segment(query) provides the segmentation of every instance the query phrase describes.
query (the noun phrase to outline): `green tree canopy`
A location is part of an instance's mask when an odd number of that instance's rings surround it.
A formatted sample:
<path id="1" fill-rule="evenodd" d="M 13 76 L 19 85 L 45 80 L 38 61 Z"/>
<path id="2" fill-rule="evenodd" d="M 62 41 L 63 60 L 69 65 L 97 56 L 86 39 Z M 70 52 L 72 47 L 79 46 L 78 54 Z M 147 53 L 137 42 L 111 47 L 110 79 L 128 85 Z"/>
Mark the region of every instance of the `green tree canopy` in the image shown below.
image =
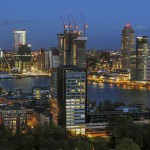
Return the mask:
<path id="1" fill-rule="evenodd" d="M 121 143 L 116 146 L 116 150 L 140 150 L 142 149 L 138 146 L 140 145 L 136 145 L 138 144 L 134 143 L 132 139 L 125 138 L 120 142 Z"/>

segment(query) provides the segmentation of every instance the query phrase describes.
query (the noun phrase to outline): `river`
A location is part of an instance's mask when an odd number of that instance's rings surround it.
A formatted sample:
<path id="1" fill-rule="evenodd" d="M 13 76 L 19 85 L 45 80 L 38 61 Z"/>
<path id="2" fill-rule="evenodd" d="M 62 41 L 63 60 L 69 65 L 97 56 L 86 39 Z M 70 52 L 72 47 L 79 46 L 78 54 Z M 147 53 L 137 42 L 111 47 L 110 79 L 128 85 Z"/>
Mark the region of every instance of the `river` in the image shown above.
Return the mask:
<path id="1" fill-rule="evenodd" d="M 135 103 L 149 105 L 150 107 L 150 90 L 149 90 L 145 88 L 135 89 L 131 89 L 131 87 L 123 86 L 118 86 L 114 84 L 99 83 L 93 82 L 88 82 L 88 90 L 87 88 L 88 94 L 88 99 L 92 100 L 96 100 L 98 104 L 100 100 L 101 101 L 102 101 L 106 99 L 112 100 L 114 102 L 118 101 L 123 102 L 127 104 L 131 103 Z M 0 86 L 6 89 L 7 91 L 12 89 L 13 88 L 22 88 L 24 93 L 29 92 L 31 92 L 33 85 L 50 85 L 50 79 L 48 78 L 42 77 L 36 78 L 26 77 L 28 78 L 18 79 L 6 79 L 0 80 Z"/>

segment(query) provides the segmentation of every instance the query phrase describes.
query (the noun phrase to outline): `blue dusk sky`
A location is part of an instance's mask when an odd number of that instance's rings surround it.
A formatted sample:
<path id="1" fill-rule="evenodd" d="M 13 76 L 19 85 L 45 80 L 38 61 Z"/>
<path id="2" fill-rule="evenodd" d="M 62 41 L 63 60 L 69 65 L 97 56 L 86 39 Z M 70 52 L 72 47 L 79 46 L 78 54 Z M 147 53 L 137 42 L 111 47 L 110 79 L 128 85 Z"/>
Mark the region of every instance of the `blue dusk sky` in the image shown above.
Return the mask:
<path id="1" fill-rule="evenodd" d="M 61 14 L 67 23 L 67 13 L 71 12 L 76 21 L 78 25 L 80 30 L 83 30 L 83 25 L 80 13 L 81 9 L 86 23 L 88 23 L 88 28 L 86 34 L 88 37 L 87 48 L 102 49 L 108 50 L 110 49 L 119 50 L 121 43 L 121 32 L 124 26 L 128 23 L 130 23 L 134 30 L 136 36 L 143 35 L 150 36 L 150 0 L 0 0 L 0 47 L 3 49 L 13 49 L 13 29 L 26 29 L 27 33 L 27 42 L 32 44 L 32 49 L 46 48 L 47 49 L 52 46 L 57 46 L 57 34 L 63 32 L 63 26 L 61 16 Z"/>

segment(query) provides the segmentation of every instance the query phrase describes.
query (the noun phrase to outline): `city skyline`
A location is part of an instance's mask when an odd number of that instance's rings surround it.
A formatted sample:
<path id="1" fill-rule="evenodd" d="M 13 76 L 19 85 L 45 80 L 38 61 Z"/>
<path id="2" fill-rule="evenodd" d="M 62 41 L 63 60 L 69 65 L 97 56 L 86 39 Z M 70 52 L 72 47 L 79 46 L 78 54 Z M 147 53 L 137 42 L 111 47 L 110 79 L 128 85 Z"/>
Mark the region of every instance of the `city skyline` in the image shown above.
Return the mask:
<path id="1" fill-rule="evenodd" d="M 104 0 L 100 1 L 96 0 L 94 4 L 91 0 L 83 1 L 82 2 L 78 0 L 70 2 L 69 0 L 64 0 L 62 4 L 57 0 L 53 2 L 46 0 L 43 2 L 39 0 L 33 1 L 26 0 L 26 3 L 22 3 L 18 0 L 7 2 L 9 1 L 2 1 L 0 8 L 1 17 L 0 24 L 0 47 L 3 49 L 13 49 L 13 30 L 25 29 L 27 32 L 27 43 L 32 43 L 32 49 L 47 48 L 51 46 L 57 46 L 57 34 L 63 32 L 63 24 L 61 19 L 61 15 L 68 24 L 67 13 L 71 13 L 80 27 L 79 30 L 83 30 L 83 23 L 80 14 L 80 10 L 82 10 L 83 15 L 85 22 L 87 22 L 89 27 L 86 32 L 88 39 L 87 48 L 104 49 L 114 49 L 119 50 L 121 47 L 121 31 L 124 26 L 129 22 L 133 28 L 135 32 L 135 36 L 140 36 L 147 35 L 149 38 L 150 24 L 149 19 L 148 9 L 150 2 L 147 0 L 143 2 L 139 0 L 135 0 L 123 2 L 118 0 L 114 1 Z"/>

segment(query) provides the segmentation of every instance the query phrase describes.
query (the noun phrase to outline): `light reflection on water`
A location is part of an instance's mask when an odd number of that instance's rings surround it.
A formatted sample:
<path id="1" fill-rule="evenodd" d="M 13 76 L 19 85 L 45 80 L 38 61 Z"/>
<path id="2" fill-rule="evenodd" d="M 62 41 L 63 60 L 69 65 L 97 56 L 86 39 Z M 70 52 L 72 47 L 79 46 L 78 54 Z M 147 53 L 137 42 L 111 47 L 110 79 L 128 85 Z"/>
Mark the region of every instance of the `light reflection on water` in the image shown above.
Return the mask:
<path id="1" fill-rule="evenodd" d="M 99 87 L 95 86 L 97 84 L 93 82 L 88 82 L 88 99 L 92 100 L 96 100 L 97 102 L 102 101 L 106 99 L 112 100 L 113 102 L 118 101 L 120 101 L 128 104 L 131 103 L 138 103 L 143 104 L 150 105 L 150 90 L 149 90 L 144 87 L 138 88 L 134 87 L 130 87 L 125 85 L 107 84 L 108 83 L 98 83 Z"/>
<path id="2" fill-rule="evenodd" d="M 131 103 L 143 103 L 147 105 L 150 105 L 150 88 L 149 90 L 143 87 L 139 88 L 131 87 L 123 85 L 108 84 L 104 83 L 88 82 L 88 90 L 87 88 L 88 94 L 88 99 L 92 100 L 96 100 L 97 102 L 102 101 L 106 99 L 112 100 L 113 102 L 118 101 L 124 102 L 128 104 Z M 31 92 L 33 85 L 50 85 L 50 79 L 42 77 L 38 78 L 31 78 L 15 79 L 5 80 L 7 79 L 1 80 L 0 81 L 0 86 L 4 87 L 7 90 L 9 90 L 13 88 L 19 88 L 23 89 L 23 92 Z"/>
<path id="3" fill-rule="evenodd" d="M 6 89 L 4 90 L 8 90 L 7 91 L 12 89 L 14 88 L 18 88 L 23 89 L 23 92 L 30 92 L 32 91 L 32 87 L 35 85 L 50 85 L 50 79 L 44 77 L 36 78 L 26 77 L 28 78 L 18 79 L 8 79 L 10 80 L 6 79 L 0 80 L 0 86 L 4 88 Z"/>

